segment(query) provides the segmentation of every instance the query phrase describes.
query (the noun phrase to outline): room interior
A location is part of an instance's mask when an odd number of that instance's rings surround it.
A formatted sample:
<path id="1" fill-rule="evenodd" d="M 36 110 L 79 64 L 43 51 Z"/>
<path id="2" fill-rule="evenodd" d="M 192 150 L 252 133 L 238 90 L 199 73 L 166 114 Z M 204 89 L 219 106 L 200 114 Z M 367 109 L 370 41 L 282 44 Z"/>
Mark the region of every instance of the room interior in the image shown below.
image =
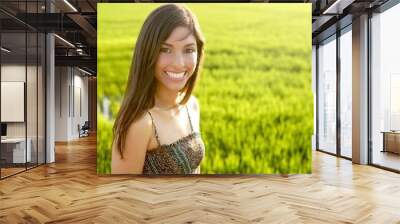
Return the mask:
<path id="1" fill-rule="evenodd" d="M 72 0 L 48 1 L 2 0 L 0 4 L 0 72 L 1 90 L 0 201 L 0 222 L 85 222 L 190 223 L 194 222 L 215 223 L 272 223 L 398 223 L 400 219 L 399 209 L 400 169 L 400 67 L 398 59 L 400 33 L 394 28 L 400 19 L 400 3 L 395 0 L 285 0 L 248 1 L 234 0 L 229 2 L 286 3 L 310 3 L 312 8 L 312 74 L 314 105 L 313 164 L 312 175 L 248 175 L 213 177 L 205 176 L 151 178 L 138 176 L 102 176 L 96 174 L 97 96 L 97 42 L 96 3 L 135 2 L 131 1 Z M 89 124 L 88 137 L 81 137 L 82 128 L 87 120 Z"/>

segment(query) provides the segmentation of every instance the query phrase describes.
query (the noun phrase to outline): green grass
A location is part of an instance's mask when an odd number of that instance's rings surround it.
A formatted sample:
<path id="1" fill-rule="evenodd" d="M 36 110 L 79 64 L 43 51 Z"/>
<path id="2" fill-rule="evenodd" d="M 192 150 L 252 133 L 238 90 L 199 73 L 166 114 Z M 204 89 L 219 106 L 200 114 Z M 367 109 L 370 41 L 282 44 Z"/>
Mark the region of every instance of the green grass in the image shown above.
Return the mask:
<path id="1" fill-rule="evenodd" d="M 206 53 L 204 67 L 194 94 L 200 100 L 201 116 L 201 132 L 206 148 L 206 155 L 201 165 L 202 173 L 214 174 L 241 173 L 253 174 L 258 173 L 311 173 L 311 137 L 313 130 L 313 98 L 311 88 L 311 4 L 186 4 L 197 16 L 206 39 Z M 125 89 L 135 41 L 144 19 L 159 4 L 98 4 L 98 115 L 97 172 L 102 173 L 110 173 L 110 149 L 112 138 L 112 125 Z M 111 119 L 103 117 L 102 101 L 106 96 L 110 101 Z"/>

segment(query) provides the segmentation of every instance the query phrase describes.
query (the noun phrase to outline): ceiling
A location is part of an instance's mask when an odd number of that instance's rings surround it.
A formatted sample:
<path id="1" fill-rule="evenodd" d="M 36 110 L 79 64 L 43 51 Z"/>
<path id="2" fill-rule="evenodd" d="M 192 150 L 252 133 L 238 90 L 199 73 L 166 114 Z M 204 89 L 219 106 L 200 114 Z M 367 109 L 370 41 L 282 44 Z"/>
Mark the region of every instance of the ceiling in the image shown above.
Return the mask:
<path id="1" fill-rule="evenodd" d="M 357 16 L 363 13 L 371 12 L 388 1 L 389 0 L 309 0 L 305 2 L 312 3 L 312 28 L 313 44 L 317 43 L 331 35 L 337 31 L 337 29 L 341 29 L 352 23 L 352 18 Z"/>
<path id="2" fill-rule="evenodd" d="M 32 1 L 20 0 L 0 0 L 0 18 L 2 34 L 2 46 L 13 50 L 2 59 L 10 61 L 15 63 L 24 59 L 26 54 L 27 60 L 36 56 L 36 51 L 42 49 L 44 44 L 36 44 L 36 33 L 51 32 L 55 32 L 55 60 L 56 66 L 77 66 L 96 75 L 97 61 L 97 13 L 96 8 L 97 0 L 47 0 L 47 6 L 45 0 L 36 0 Z M 27 40 L 25 40 L 25 29 L 28 33 Z M 24 42 L 27 41 L 27 46 Z"/>

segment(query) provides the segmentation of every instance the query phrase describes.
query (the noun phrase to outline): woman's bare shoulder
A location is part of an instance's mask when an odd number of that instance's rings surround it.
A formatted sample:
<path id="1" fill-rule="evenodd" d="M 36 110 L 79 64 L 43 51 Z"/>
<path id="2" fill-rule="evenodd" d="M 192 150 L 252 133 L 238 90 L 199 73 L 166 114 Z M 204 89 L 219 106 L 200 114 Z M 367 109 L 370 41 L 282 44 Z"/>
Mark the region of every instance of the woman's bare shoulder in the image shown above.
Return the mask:
<path id="1" fill-rule="evenodd" d="M 148 112 L 145 112 L 145 113 L 133 122 L 131 124 L 128 129 L 127 136 L 127 137 L 131 137 L 135 136 L 135 138 L 140 138 L 145 137 L 149 138 L 151 137 L 152 125 L 152 120 Z"/>
<path id="2" fill-rule="evenodd" d="M 111 167 L 112 165 L 112 174 L 138 174 L 142 173 L 145 156 L 147 149 L 148 143 L 151 137 L 152 124 L 151 117 L 146 113 L 140 117 L 130 124 L 128 128 L 123 151 L 123 157 L 119 155 L 117 151 L 113 150 Z"/>

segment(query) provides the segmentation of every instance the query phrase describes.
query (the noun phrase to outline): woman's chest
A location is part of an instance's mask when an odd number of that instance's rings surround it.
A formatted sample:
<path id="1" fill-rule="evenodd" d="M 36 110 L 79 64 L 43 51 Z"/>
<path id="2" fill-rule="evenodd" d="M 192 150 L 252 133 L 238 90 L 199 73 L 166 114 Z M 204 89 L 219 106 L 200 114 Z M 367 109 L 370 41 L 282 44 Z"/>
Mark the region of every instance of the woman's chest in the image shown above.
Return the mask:
<path id="1" fill-rule="evenodd" d="M 203 141 L 198 133 L 194 133 L 168 145 L 163 145 L 153 151 L 146 153 L 145 163 L 143 173 L 146 174 L 189 174 L 193 173 L 199 167 L 201 162 L 204 157 L 205 149 Z"/>

